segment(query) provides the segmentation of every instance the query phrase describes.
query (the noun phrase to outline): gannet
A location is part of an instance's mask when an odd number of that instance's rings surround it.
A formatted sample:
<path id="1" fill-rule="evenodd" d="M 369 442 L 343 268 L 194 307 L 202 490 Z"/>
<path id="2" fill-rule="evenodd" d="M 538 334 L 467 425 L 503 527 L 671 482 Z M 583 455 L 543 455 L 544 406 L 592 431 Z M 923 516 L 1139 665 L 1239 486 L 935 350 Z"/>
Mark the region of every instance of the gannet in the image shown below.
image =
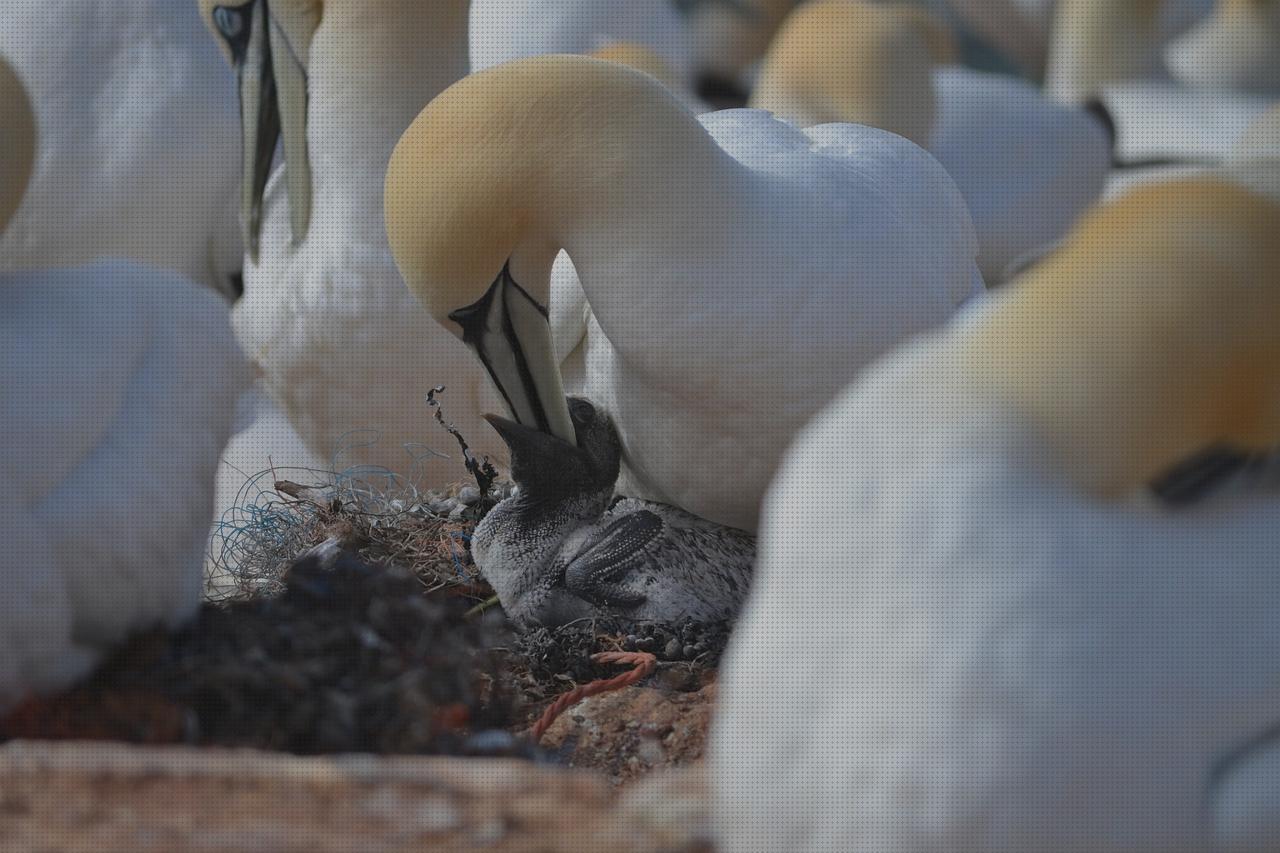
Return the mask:
<path id="1" fill-rule="evenodd" d="M 0 585 L 0 713 L 29 694 L 62 688 L 89 670 L 101 652 L 136 630 L 178 624 L 194 613 L 200 602 L 201 566 L 212 502 L 214 467 L 230 429 L 236 395 L 248 384 L 248 368 L 232 337 L 225 300 L 205 287 L 172 273 L 109 259 L 77 268 L 0 274 L 0 499 Z M 12 68 L 0 60 L 0 231 L 18 204 L 37 155 L 35 115 Z"/>
<path id="2" fill-rule="evenodd" d="M 392 148 L 413 117 L 434 95 L 467 72 L 467 2 L 459 0 L 426 3 L 407 0 L 331 0 L 232 2 L 200 0 L 203 16 L 237 74 L 243 111 L 244 155 L 241 196 L 250 247 L 260 254 L 245 270 L 245 294 L 232 314 L 237 337 L 264 374 L 261 382 L 317 457 L 340 471 L 371 464 L 434 486 L 466 476 L 452 439 L 433 424 L 424 397 L 431 388 L 444 384 L 449 415 L 477 452 L 505 460 L 505 449 L 479 415 L 501 405 L 467 348 L 432 322 L 405 287 L 388 250 L 382 218 L 382 179 Z M 267 174 L 277 135 L 281 138 L 285 164 L 267 187 Z"/>
<path id="3" fill-rule="evenodd" d="M 1164 64 L 1162 48 L 1193 16 L 1175 14 L 1180 4 L 1155 0 L 1060 0 L 1057 7 L 1045 89 L 1052 98 L 1069 103 L 1100 102 L 1117 125 L 1117 160 L 1124 163 L 1162 159 L 1221 159 L 1227 146 L 1268 103 L 1267 99 L 1242 92 L 1199 92 L 1174 84 Z M 1224 49 L 1215 61 L 1230 64 L 1234 57 Z"/>
<path id="4" fill-rule="evenodd" d="M 1099 853 L 1103 851 L 1273 851 L 1280 831 L 1280 578 L 1280 497 L 1275 492 L 1171 509 L 1138 499 L 1147 483 L 1208 446 L 1263 450 L 1280 445 L 1280 203 L 1217 177 L 1208 177 L 1143 186 L 1086 216 L 1057 251 L 1023 278 L 977 302 L 952 324 L 888 355 L 833 401 L 799 436 L 768 493 L 760 537 L 756 584 L 723 665 L 721 703 L 710 746 L 720 849 Z"/>
<path id="5" fill-rule="evenodd" d="M 787 19 L 767 54 L 750 104 L 804 126 L 835 121 L 866 123 L 901 134 L 930 150 L 956 181 L 971 211 L 980 241 L 979 265 L 988 284 L 999 283 L 1012 262 L 1058 239 L 1102 191 L 1112 162 L 1108 130 L 1089 112 L 1048 101 L 1032 85 L 1007 76 L 970 70 L 953 64 L 956 49 L 947 31 L 930 15 L 907 5 L 878 5 L 847 0 L 820 0 L 802 5 Z"/>
<path id="6" fill-rule="evenodd" d="M 470 58 L 472 71 L 477 71 L 517 59 L 547 54 L 571 53 L 590 54 L 620 41 L 652 50 L 676 76 L 677 87 L 687 88 L 692 85 L 693 63 L 690 31 L 673 0 L 471 0 L 469 23 Z"/>
<path id="7" fill-rule="evenodd" d="M 0 240 L 0 271 L 38 270 L 85 263 L 103 256 L 125 257 L 176 272 L 231 296 L 238 288 L 243 252 L 236 220 L 234 165 L 238 155 L 235 95 L 229 85 L 229 73 L 204 35 L 195 8 L 174 0 L 99 0 L 34 4 L 25 0 L 0 0 L 0 49 L 29 89 L 43 138 L 25 198 Z"/>
<path id="8" fill-rule="evenodd" d="M 1163 51 L 1166 65 L 1177 79 L 1189 85 L 1220 90 L 1241 90 L 1258 92 L 1274 96 L 1280 92 L 1280 3 L 1275 0 L 1218 0 L 1213 14 L 1190 31 L 1171 42 Z"/>
<path id="9" fill-rule="evenodd" d="M 753 536 L 706 521 L 674 507 L 630 498 L 612 502 L 621 456 L 621 442 L 607 414 L 580 398 L 568 399 L 576 444 L 493 414 L 488 419 L 510 448 L 512 477 L 520 489 L 492 509 L 478 525 L 470 543 L 477 566 L 496 591 L 506 615 L 521 625 L 558 625 L 585 618 L 664 623 L 718 622 L 735 617 L 747 595 L 755 552 Z"/>
<path id="10" fill-rule="evenodd" d="M 751 90 L 747 78 L 752 68 L 765 53 L 777 29 L 800 0 L 673 0 L 675 6 L 685 14 L 691 34 L 698 84 L 697 93 L 706 100 L 726 106 L 742 106 Z"/>
<path id="11" fill-rule="evenodd" d="M 580 56 L 551 56 L 518 61 L 472 75 L 437 97 L 404 133 L 387 170 L 386 219 L 392 250 L 406 281 L 435 319 L 468 342 L 480 354 L 515 419 L 573 442 L 574 434 L 563 399 L 565 388 L 600 405 L 616 423 L 625 451 L 619 493 L 673 505 L 719 524 L 754 531 L 759 499 L 777 460 L 796 429 L 864 364 L 904 336 L 941 322 L 981 287 L 973 227 L 955 184 L 928 154 L 900 137 L 872 128 L 837 124 L 801 131 L 760 111 L 730 110 L 694 117 L 654 78 L 623 66 Z M 565 250 L 582 284 L 553 291 L 550 270 L 560 248 Z M 561 379 L 558 353 L 579 366 Z M 552 337 L 547 315 L 561 326 Z"/>

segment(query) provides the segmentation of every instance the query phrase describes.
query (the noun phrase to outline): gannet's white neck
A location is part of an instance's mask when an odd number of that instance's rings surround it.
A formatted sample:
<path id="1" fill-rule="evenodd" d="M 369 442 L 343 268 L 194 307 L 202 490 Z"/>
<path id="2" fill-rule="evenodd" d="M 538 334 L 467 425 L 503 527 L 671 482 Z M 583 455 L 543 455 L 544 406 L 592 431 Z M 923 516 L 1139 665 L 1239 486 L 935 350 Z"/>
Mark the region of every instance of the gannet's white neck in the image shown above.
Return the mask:
<path id="1" fill-rule="evenodd" d="M 1199 450 L 1220 443 L 1251 450 L 1280 446 L 1280 230 L 1280 206 L 1235 184 L 1211 178 L 1146 185 L 1087 215 L 1055 253 L 1011 286 L 989 315 L 967 329 L 963 345 L 971 377 L 1036 423 L 1060 454 L 1064 473 L 1097 495 L 1129 495 Z"/>
<path id="2" fill-rule="evenodd" d="M 311 44 L 308 72 L 309 105 L 308 139 L 313 175 L 316 209 L 323 219 L 338 213 L 345 226 L 383 240 L 384 230 L 379 214 L 386 165 L 401 134 L 430 100 L 467 73 L 467 3 L 456 0 L 379 0 L 373 3 L 327 3 Z M 364 216 L 341 216 L 346 211 Z"/>

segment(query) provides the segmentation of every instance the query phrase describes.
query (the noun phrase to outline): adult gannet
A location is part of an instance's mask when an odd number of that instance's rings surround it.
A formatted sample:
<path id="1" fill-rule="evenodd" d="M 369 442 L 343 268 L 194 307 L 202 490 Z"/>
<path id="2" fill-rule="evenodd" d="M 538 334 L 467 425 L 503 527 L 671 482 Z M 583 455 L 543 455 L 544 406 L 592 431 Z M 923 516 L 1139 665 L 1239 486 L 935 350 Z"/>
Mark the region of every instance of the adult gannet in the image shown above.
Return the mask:
<path id="1" fill-rule="evenodd" d="M 619 493 L 670 504 L 722 524 L 753 531 L 763 488 L 792 433 L 864 364 L 905 335 L 937 324 L 981 287 L 972 224 L 954 183 L 928 154 L 892 133 L 850 125 L 828 125 L 803 132 L 760 111 L 731 110 L 694 117 L 654 78 L 616 64 L 574 55 L 517 61 L 470 76 L 444 92 L 415 120 L 397 147 L 387 171 L 386 218 L 391 246 L 405 279 L 436 319 L 477 349 L 517 420 L 574 441 L 546 317 L 561 322 L 554 352 L 564 352 L 566 338 L 580 369 L 566 385 L 612 415 L 624 444 L 624 467 Z M 562 247 L 575 265 L 582 287 L 553 293 L 549 281 L 553 261 Z"/>
<path id="2" fill-rule="evenodd" d="M 577 443 L 572 444 L 546 432 L 492 414 L 488 419 L 511 449 L 512 476 L 519 490 L 493 508 L 478 525 L 470 542 L 477 566 L 496 591 L 507 615 L 521 625 L 558 625 L 581 619 L 603 618 L 626 621 L 671 623 L 723 621 L 735 617 L 747 595 L 755 553 L 754 538 L 741 531 L 711 523 L 671 506 L 633 499 L 612 500 L 620 467 L 621 443 L 608 415 L 581 398 L 569 398 L 568 405 Z"/>
<path id="3" fill-rule="evenodd" d="M 967 317 L 882 359 L 809 425 L 790 451 L 765 501 L 755 588 L 729 650 L 711 748 L 720 849 L 950 851 L 1273 851 L 1280 828 L 1280 576 L 1280 499 L 1274 491 L 1172 510 L 1136 498 L 1151 480 L 1207 446 L 1272 449 L 1280 437 L 1280 202 L 1216 177 L 1144 186 L 1086 216 L 1057 252 L 1019 281 L 973 305 Z"/>
<path id="4" fill-rule="evenodd" d="M 15 68 L 30 92 L 43 138 L 25 198 L 0 239 L 0 271 L 36 270 L 84 263 L 103 256 L 125 257 L 178 272 L 229 295 L 236 289 L 242 264 L 242 247 L 236 221 L 234 166 L 237 158 L 236 104 L 226 68 L 204 35 L 194 8 L 173 0 L 102 0 L 32 4 L 26 0 L 0 0 L 0 52 Z"/>
<path id="5" fill-rule="evenodd" d="M 1059 0 L 1046 84 L 1048 95 L 1068 103 L 1097 102 L 1103 106 L 1116 127 L 1115 160 L 1122 166 L 1111 177 L 1105 194 L 1112 198 L 1142 183 L 1182 176 L 1221 162 L 1233 142 L 1270 102 L 1264 97 L 1247 93 L 1188 89 L 1171 80 L 1162 60 L 1162 47 L 1191 16 L 1173 14 L 1179 4 L 1154 0 Z M 1230 61 L 1225 52 L 1217 59 Z"/>
<path id="6" fill-rule="evenodd" d="M 244 295 L 232 317 L 239 341 L 263 372 L 262 382 L 316 456 L 339 469 L 372 464 L 437 485 L 464 475 L 460 462 L 422 448 L 457 457 L 450 438 L 432 423 L 424 397 L 432 387 L 444 384 L 449 415 L 476 450 L 505 460 L 505 449 L 479 415 L 501 404 L 466 348 L 432 322 L 403 284 L 388 249 L 382 218 L 382 186 L 387 160 L 403 129 L 434 95 L 467 72 L 467 2 L 458 0 L 427 3 L 404 0 L 200 1 L 202 14 L 237 72 L 244 118 L 243 213 L 258 261 L 246 263 Z M 284 167 L 266 188 L 266 177 L 277 134 L 283 139 Z"/>
<path id="7" fill-rule="evenodd" d="M 547 54 L 570 53 L 588 54 L 619 42 L 641 46 L 657 54 L 676 76 L 679 88 L 692 86 L 693 62 L 689 28 L 672 0 L 471 0 L 469 32 L 471 69 L 477 71 L 517 59 Z"/>
<path id="8" fill-rule="evenodd" d="M 0 489 L 0 585 L 0 712 L 31 692 L 59 689 L 86 672 L 101 651 L 136 630 L 179 623 L 194 612 L 201 598 L 201 564 L 212 501 L 214 467 L 229 432 L 234 399 L 248 381 L 248 368 L 233 338 L 224 300 L 205 287 L 170 273 L 121 261 L 104 261 L 71 269 L 0 274 Z M 34 114 L 13 69 L 0 60 L 0 231 L 19 203 L 36 155 Z"/>
<path id="9" fill-rule="evenodd" d="M 1165 62 L 1174 76 L 1188 85 L 1217 89 L 1253 91 L 1273 95 L 1280 92 L 1280 3 L 1275 0 L 1219 0 L 1212 16 L 1169 44 L 1164 51 Z"/>
<path id="10" fill-rule="evenodd" d="M 685 14 L 691 34 L 698 80 L 697 93 L 706 100 L 726 106 L 739 106 L 745 103 L 750 91 L 746 78 L 752 67 L 765 53 L 777 29 L 800 0 L 674 0 L 674 5 Z"/>
<path id="11" fill-rule="evenodd" d="M 1011 262 L 1058 239 L 1102 191 L 1112 162 L 1108 131 L 1091 113 L 1048 101 L 1031 84 L 1003 75 L 975 71 L 954 65 L 955 48 L 946 30 L 930 15 L 907 5 L 878 5 L 850 0 L 820 0 L 802 5 L 787 19 L 765 58 L 751 104 L 803 125 L 837 121 L 864 123 L 894 131 L 927 148 L 950 173 L 967 201 L 980 239 L 979 265 L 988 284 L 999 283 Z"/>

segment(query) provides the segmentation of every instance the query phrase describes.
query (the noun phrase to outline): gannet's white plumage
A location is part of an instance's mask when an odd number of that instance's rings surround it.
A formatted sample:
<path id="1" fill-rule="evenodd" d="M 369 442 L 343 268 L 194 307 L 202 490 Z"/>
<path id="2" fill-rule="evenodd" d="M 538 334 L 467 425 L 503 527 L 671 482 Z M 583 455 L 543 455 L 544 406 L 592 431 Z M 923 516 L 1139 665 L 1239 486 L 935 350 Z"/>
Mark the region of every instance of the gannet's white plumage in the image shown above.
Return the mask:
<path id="1" fill-rule="evenodd" d="M 980 243 L 979 265 L 988 284 L 998 283 L 1011 262 L 1058 239 L 1102 191 L 1112 160 L 1107 130 L 1088 112 L 1047 101 L 1031 84 L 1006 76 L 975 71 L 948 63 L 954 52 L 941 25 L 914 8 L 838 0 L 824 0 L 803 5 L 788 18 L 767 56 L 751 103 L 804 125 L 838 120 L 867 123 L 897 132 L 928 148 L 957 183 L 973 216 Z"/>
<path id="2" fill-rule="evenodd" d="M 0 0 L 0 52 L 16 69 L 31 94 L 43 138 L 28 192 L 0 241 L 0 271 L 32 270 L 85 263 L 101 256 L 127 257 L 176 272 L 226 293 L 242 265 L 242 247 L 236 218 L 234 169 L 239 150 L 236 102 L 228 71 L 204 33 L 194 5 L 176 0 L 103 0 L 31 3 L 23 0 Z"/>
<path id="3" fill-rule="evenodd" d="M 766 499 L 755 589 L 727 656 L 711 749 L 720 847 L 727 851 L 763 849 L 1097 853 L 1101 851 L 1273 851 L 1280 828 L 1280 576 L 1280 503 L 1275 492 L 1169 510 L 1137 498 L 1145 484 L 1187 455 L 1222 442 L 1248 451 L 1280 445 L 1280 205 L 1215 178 L 1146 186 L 1086 217 L 1058 251 L 1022 279 L 974 304 L 965 317 L 883 359 L 812 421 L 790 451 Z"/>
<path id="4" fill-rule="evenodd" d="M 254 64 L 255 50 L 271 52 L 286 161 L 264 192 L 258 262 L 246 262 L 244 296 L 233 311 L 234 328 L 246 352 L 263 370 L 262 382 L 317 459 L 336 466 L 377 465 L 434 485 L 465 476 L 454 440 L 433 423 L 424 396 L 434 386 L 445 385 L 444 408 L 475 449 L 505 459 L 505 451 L 479 413 L 500 405 L 471 354 L 457 340 L 435 324 L 405 287 L 388 249 L 382 217 L 382 187 L 387 160 L 403 129 L 433 96 L 466 73 L 466 1 L 421 3 L 413 0 L 304 0 L 241 5 L 202 0 L 207 23 L 231 59 L 236 57 L 227 29 L 249 40 L 239 69 L 246 103 L 260 93 L 263 76 Z M 246 110 L 246 151 L 253 154 L 257 109 Z M 246 166 L 246 182 L 269 161 L 273 145 Z M 249 475 L 264 468 L 273 447 L 259 447 Z M 268 45 L 253 40 L 269 18 L 275 40 Z M 253 185 L 246 183 L 247 219 L 255 222 Z M 299 454 L 289 436 L 275 456 Z"/>
<path id="5" fill-rule="evenodd" d="M 392 247 L 406 280 L 440 322 L 468 336 L 488 359 L 511 342 L 492 313 L 500 293 L 527 371 L 495 364 L 495 373 L 520 421 L 539 421 L 571 442 L 553 347 L 579 366 L 566 372 L 566 385 L 612 415 L 624 443 L 626 468 L 619 492 L 675 505 L 723 524 L 754 530 L 760 495 L 792 433 L 866 362 L 904 336 L 938 323 L 981 287 L 972 225 L 954 183 L 928 154 L 898 136 L 853 125 L 828 125 L 803 132 L 760 111 L 731 110 L 694 117 L 650 76 L 590 58 L 561 56 L 520 61 L 471 76 L 437 98 L 405 133 L 387 170 L 387 221 Z M 562 247 L 573 261 L 582 287 L 551 287 L 552 262 Z M 550 302 L 555 342 L 536 306 Z"/>
<path id="6" fill-rule="evenodd" d="M 1274 95 L 1280 92 L 1280 3 L 1275 0 L 1218 0 L 1214 13 L 1190 31 L 1169 44 L 1164 51 L 1165 63 L 1176 78 L 1189 85 L 1220 90 L 1246 90 Z"/>
<path id="7" fill-rule="evenodd" d="M 5 483 L 0 495 L 0 585 L 0 710 L 33 692 L 60 688 L 88 670 L 101 650 L 146 627 L 177 624 L 192 614 L 200 602 L 202 560 L 212 502 L 214 468 L 230 429 L 235 399 L 248 380 L 248 368 L 232 336 L 224 300 L 209 289 L 171 273 L 120 261 L 104 261 L 73 269 L 0 273 L 0 475 Z M 34 121 L 15 75 L 0 61 L 0 224 L 17 205 L 31 160 Z"/>
<path id="8" fill-rule="evenodd" d="M 653 50 L 677 75 L 682 85 L 690 84 L 693 67 L 689 30 L 673 0 L 490 0 L 471 0 L 469 33 L 471 68 L 477 71 L 517 59 L 547 54 L 575 53 L 588 54 L 617 42 L 628 42 Z"/>

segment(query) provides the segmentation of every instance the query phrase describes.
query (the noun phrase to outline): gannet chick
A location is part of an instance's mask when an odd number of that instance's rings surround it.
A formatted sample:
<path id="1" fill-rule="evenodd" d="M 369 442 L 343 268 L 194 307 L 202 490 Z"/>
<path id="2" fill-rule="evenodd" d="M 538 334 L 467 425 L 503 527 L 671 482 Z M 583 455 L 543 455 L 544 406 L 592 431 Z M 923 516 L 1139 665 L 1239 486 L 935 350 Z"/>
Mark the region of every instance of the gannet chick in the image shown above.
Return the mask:
<path id="1" fill-rule="evenodd" d="M 502 405 L 467 349 L 432 322 L 404 286 L 388 248 L 382 216 L 382 188 L 388 159 L 399 137 L 423 106 L 467 71 L 467 0 L 296 0 L 200 0 L 205 22 L 237 74 L 243 109 L 242 209 L 252 256 L 245 269 L 245 295 L 233 311 L 233 324 L 243 348 L 262 370 L 261 384 L 294 426 L 277 446 L 259 448 L 258 458 L 296 456 L 294 430 L 315 457 L 337 470 L 374 465 L 429 487 L 466 476 L 451 439 L 432 424 L 424 396 L 435 386 L 446 385 L 450 417 L 476 450 L 501 462 L 506 452 L 479 414 Z M 267 182 L 278 138 L 284 155 L 283 167 Z"/>
<path id="2" fill-rule="evenodd" d="M 728 650 L 710 749 L 719 850 L 873 850 L 882 853 L 1097 853 L 1101 851 L 1275 851 L 1280 825 L 1280 494 L 1260 492 L 1173 508 L 1142 499 L 1152 479 L 1213 446 L 1263 453 L 1280 444 L 1280 203 L 1216 177 L 1146 185 L 1087 214 L 1055 253 L 1023 277 L 975 302 L 964 317 L 890 354 L 841 394 L 799 437 L 771 488 L 762 525 L 755 588 Z"/>
<path id="3" fill-rule="evenodd" d="M 820 0 L 802 5 L 787 19 L 766 56 L 751 104 L 804 126 L 829 122 L 857 122 L 900 133 L 931 152 L 955 180 L 969 207 L 980 239 L 979 265 L 988 286 L 1000 283 L 1012 262 L 1058 240 L 1102 191 L 1111 165 L 1111 142 L 1107 128 L 1086 110 L 1048 101 L 1032 85 L 1001 74 L 979 72 L 953 64 L 957 51 L 950 34 L 937 19 L 911 6 L 837 0 Z"/>
<path id="4" fill-rule="evenodd" d="M 235 399 L 249 382 L 249 369 L 231 333 L 225 301 L 206 287 L 168 272 L 115 259 L 81 267 L 0 274 L 0 545 L 0 713 L 27 694 L 61 689 L 86 672 L 106 651 L 135 631 L 181 624 L 200 604 L 201 569 L 214 488 L 214 468 L 230 431 Z M 0 231 L 18 204 L 33 161 L 39 158 L 35 115 L 14 72 L 0 60 Z"/>
<path id="5" fill-rule="evenodd" d="M 1275 0 L 1219 0 L 1213 14 L 1190 31 L 1169 43 L 1164 51 L 1165 62 L 1176 79 L 1188 85 L 1210 89 L 1247 91 L 1273 95 L 1280 92 L 1280 3 Z"/>
<path id="6" fill-rule="evenodd" d="M 874 356 L 906 336 L 940 323 L 983 285 L 975 263 L 976 239 L 962 197 L 941 166 L 919 147 L 889 132 L 853 125 L 828 125 L 803 131 L 757 110 L 730 110 L 694 116 L 656 79 L 624 66 L 580 56 L 550 56 L 518 61 L 471 75 L 437 97 L 404 133 L 387 171 L 385 216 L 390 242 L 405 281 L 438 322 L 477 352 L 517 421 L 575 441 L 564 401 L 565 386 L 609 412 L 623 441 L 624 455 L 618 493 L 677 506 L 702 518 L 751 531 L 773 466 L 799 427 Z M 577 277 L 551 280 L 559 250 L 566 251 Z"/>
<path id="7" fill-rule="evenodd" d="M 234 166 L 238 153 L 236 98 L 229 73 L 203 32 L 197 10 L 189 0 L 98 0 L 32 3 L 27 0 L 0 0 L 0 51 L 26 85 L 41 129 L 41 143 L 26 194 L 0 239 L 0 273 L 88 264 L 104 257 L 125 258 L 175 272 L 229 297 L 238 294 L 243 250 L 237 223 Z"/>
<path id="8" fill-rule="evenodd" d="M 472 551 L 478 567 L 494 588 L 507 615 L 522 625 L 557 625 L 584 618 L 608 618 L 642 622 L 717 622 L 735 617 L 748 592 L 755 550 L 753 537 L 742 531 L 711 523 L 670 506 L 630 498 L 611 504 L 621 456 L 621 442 L 608 416 L 584 399 L 569 398 L 568 405 L 577 440 L 577 445 L 493 414 L 487 418 L 509 446 L 517 493 L 498 504 L 480 523 L 472 536 Z"/>

